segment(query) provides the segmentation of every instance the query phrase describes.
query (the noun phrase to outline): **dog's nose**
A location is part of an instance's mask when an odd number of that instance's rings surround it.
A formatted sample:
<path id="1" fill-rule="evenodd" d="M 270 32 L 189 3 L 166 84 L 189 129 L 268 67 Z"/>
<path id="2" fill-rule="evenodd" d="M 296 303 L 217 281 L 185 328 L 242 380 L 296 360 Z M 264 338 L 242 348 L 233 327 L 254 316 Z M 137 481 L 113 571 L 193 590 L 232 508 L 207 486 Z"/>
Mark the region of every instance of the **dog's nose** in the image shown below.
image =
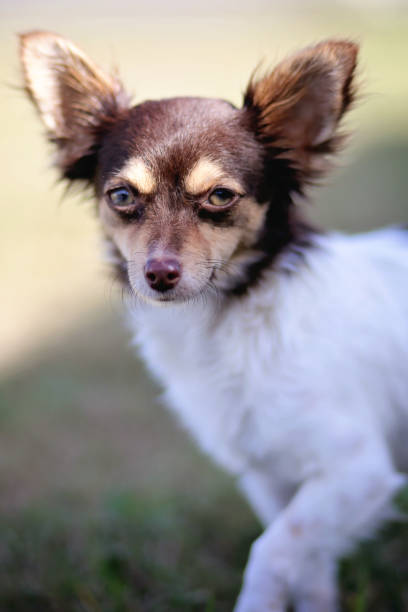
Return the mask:
<path id="1" fill-rule="evenodd" d="M 180 280 L 181 272 L 181 267 L 178 261 L 174 259 L 149 259 L 146 263 L 144 270 L 145 278 L 152 289 L 161 292 L 165 292 L 175 287 Z"/>

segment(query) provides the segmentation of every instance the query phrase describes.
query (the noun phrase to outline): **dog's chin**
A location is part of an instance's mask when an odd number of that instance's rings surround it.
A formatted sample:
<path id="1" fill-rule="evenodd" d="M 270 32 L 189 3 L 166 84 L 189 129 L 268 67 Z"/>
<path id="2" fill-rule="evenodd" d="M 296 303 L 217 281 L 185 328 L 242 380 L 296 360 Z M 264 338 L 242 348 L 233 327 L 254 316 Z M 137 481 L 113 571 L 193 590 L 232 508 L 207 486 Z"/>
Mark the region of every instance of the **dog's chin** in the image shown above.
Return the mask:
<path id="1" fill-rule="evenodd" d="M 143 303 L 158 307 L 173 306 L 183 304 L 200 299 L 206 293 L 203 289 L 195 290 L 187 290 L 183 289 L 182 291 L 175 289 L 164 292 L 164 293 L 151 290 L 145 291 L 139 289 L 141 288 L 132 287 L 132 294 Z"/>

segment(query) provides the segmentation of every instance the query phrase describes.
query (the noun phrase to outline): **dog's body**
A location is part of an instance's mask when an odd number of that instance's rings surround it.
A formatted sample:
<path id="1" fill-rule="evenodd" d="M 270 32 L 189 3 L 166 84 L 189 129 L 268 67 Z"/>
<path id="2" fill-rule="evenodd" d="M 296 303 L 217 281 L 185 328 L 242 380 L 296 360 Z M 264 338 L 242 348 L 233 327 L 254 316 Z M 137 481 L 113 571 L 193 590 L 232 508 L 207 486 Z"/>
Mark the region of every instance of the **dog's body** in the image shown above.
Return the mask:
<path id="1" fill-rule="evenodd" d="M 23 37 L 23 58 L 27 87 L 59 151 L 58 164 L 65 177 L 94 183 L 101 217 L 118 273 L 136 296 L 131 305 L 130 318 L 141 351 L 152 372 L 165 385 L 168 402 L 203 448 L 235 476 L 267 529 L 252 548 L 237 612 L 283 612 L 293 599 L 297 612 L 330 612 L 336 609 L 335 562 L 358 539 L 368 535 L 391 514 L 393 495 L 405 480 L 399 472 L 408 470 L 408 283 L 408 231 L 396 228 L 353 237 L 315 232 L 300 221 L 292 194 L 301 193 L 306 182 L 324 171 L 326 156 L 338 145 L 337 124 L 353 99 L 352 80 L 357 49 L 350 43 L 330 41 L 303 52 L 248 87 L 243 110 L 221 101 L 182 98 L 130 107 L 117 80 L 100 72 L 77 48 L 53 34 L 33 33 Z"/>
<path id="2" fill-rule="evenodd" d="M 359 439 L 373 436 L 375 430 L 398 467 L 408 469 L 408 421 L 400 421 L 407 412 L 408 381 L 406 376 L 408 336 L 408 288 L 405 281 L 408 273 L 408 231 L 391 229 L 352 237 L 335 234 L 316 238 L 316 247 L 306 252 L 295 273 L 288 276 L 286 256 L 249 295 L 228 305 L 217 299 L 156 310 L 145 304 L 132 305 L 130 315 L 136 340 L 151 370 L 165 387 L 168 402 L 207 452 L 227 469 L 241 477 L 251 470 L 274 475 L 270 482 L 282 483 L 288 499 L 304 480 L 339 461 L 342 465 Z M 387 335 L 379 321 L 388 323 Z M 265 511 L 262 516 L 266 523 L 270 518 Z M 183 351 L 174 350 L 182 342 Z M 351 431 L 345 426 L 350 419 Z"/>
<path id="3" fill-rule="evenodd" d="M 282 603 L 268 607 L 273 571 L 282 583 L 291 576 L 293 593 L 300 592 L 300 602 L 308 601 L 304 591 L 317 589 L 310 597 L 318 602 L 298 609 L 329 611 L 335 603 L 329 574 L 330 561 L 347 552 L 358 539 L 369 535 L 390 513 L 390 499 L 402 481 L 396 470 L 408 470 L 407 358 L 408 336 L 408 232 L 396 229 L 352 237 L 337 235 L 319 237 L 315 248 L 308 251 L 292 276 L 286 273 L 292 262 L 283 260 L 249 295 L 227 306 L 215 300 L 169 309 L 154 310 L 142 304 L 132 314 L 136 337 L 148 365 L 166 387 L 169 403 L 206 451 L 239 478 L 242 487 L 257 514 L 269 529 L 267 577 L 262 581 L 262 568 L 254 578 L 254 587 L 239 610 L 283 610 Z M 182 341 L 183 351 L 174 350 Z"/>

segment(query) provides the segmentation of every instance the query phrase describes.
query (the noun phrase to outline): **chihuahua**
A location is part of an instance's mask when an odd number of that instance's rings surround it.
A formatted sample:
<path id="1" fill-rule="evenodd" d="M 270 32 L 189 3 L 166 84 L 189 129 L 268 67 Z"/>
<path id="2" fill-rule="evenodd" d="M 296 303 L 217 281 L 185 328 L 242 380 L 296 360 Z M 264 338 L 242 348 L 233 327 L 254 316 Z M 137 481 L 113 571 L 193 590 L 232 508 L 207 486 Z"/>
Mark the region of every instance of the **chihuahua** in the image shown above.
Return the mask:
<path id="1" fill-rule="evenodd" d="M 325 173 L 343 138 L 338 126 L 355 99 L 356 44 L 332 39 L 305 49 L 279 63 L 270 73 L 251 77 L 241 109 L 221 99 L 183 97 L 132 104 L 117 77 L 104 72 L 70 41 L 49 32 L 36 31 L 21 35 L 21 54 L 26 90 L 47 129 L 61 176 L 71 182 L 83 182 L 93 189 L 112 264 L 131 295 L 130 318 L 135 339 L 150 370 L 165 387 L 167 401 L 206 452 L 234 475 L 265 528 L 251 550 L 235 612 L 284 612 L 290 604 L 299 612 L 332 612 L 337 609 L 336 561 L 393 514 L 392 499 L 405 481 L 408 460 L 408 231 L 396 227 L 354 236 L 316 231 L 303 218 L 301 201 L 307 186 Z"/>

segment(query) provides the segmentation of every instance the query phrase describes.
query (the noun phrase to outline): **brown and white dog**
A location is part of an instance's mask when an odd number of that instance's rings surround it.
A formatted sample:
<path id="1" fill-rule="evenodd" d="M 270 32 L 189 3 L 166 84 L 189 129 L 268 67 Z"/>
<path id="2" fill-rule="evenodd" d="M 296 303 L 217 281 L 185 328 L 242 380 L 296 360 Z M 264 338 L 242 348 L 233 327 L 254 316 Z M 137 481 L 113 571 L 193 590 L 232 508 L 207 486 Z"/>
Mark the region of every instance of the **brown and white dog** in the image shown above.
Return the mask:
<path id="1" fill-rule="evenodd" d="M 21 52 L 27 92 L 36 107 L 56 148 L 56 164 L 67 181 L 84 181 L 94 189 L 100 217 L 118 275 L 131 294 L 130 315 L 136 340 L 151 370 L 165 386 L 168 402 L 208 453 L 238 478 L 241 486 L 266 528 L 252 548 L 236 612 L 283 612 L 291 602 L 298 612 L 332 612 L 337 608 L 336 560 L 391 515 L 392 497 L 405 480 L 401 473 L 407 469 L 408 399 L 408 232 L 395 228 L 352 237 L 314 232 L 303 220 L 295 201 L 307 184 L 326 171 L 330 156 L 342 142 L 337 126 L 353 101 L 357 45 L 346 41 L 326 41 L 288 58 L 267 75 L 250 81 L 241 109 L 219 99 L 183 98 L 144 102 L 133 107 L 117 78 L 101 71 L 85 54 L 67 40 L 48 32 L 31 32 L 21 36 Z"/>

